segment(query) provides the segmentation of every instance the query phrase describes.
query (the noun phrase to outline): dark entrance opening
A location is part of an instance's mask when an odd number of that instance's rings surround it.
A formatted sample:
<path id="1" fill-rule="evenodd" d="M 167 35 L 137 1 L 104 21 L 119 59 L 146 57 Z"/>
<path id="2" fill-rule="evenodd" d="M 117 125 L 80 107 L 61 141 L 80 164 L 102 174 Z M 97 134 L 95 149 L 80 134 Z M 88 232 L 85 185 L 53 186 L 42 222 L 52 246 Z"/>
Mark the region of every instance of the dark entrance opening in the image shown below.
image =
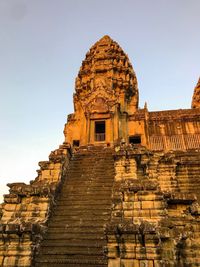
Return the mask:
<path id="1" fill-rule="evenodd" d="M 105 121 L 96 121 L 95 124 L 95 141 L 105 141 Z"/>
<path id="2" fill-rule="evenodd" d="M 129 143 L 132 144 L 141 144 L 141 136 L 137 135 L 133 136 L 130 136 L 129 139 Z"/>
<path id="3" fill-rule="evenodd" d="M 79 147 L 80 143 L 80 141 L 78 140 L 73 140 L 73 146 L 75 147 Z"/>

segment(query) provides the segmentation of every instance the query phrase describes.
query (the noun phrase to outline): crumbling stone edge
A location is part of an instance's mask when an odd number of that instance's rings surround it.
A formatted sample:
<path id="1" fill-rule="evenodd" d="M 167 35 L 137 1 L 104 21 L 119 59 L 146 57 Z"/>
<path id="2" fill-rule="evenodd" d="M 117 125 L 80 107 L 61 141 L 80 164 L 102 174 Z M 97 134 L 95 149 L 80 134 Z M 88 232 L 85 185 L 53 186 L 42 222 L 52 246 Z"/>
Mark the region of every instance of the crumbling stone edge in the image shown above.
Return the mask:
<path id="1" fill-rule="evenodd" d="M 40 169 L 37 171 L 38 175 L 35 180 L 30 182 L 30 184 L 20 183 L 16 183 L 8 184 L 9 190 L 9 194 L 4 195 L 4 201 L 0 207 L 0 244 L 1 248 L 0 253 L 0 266 L 7 267 L 21 266 L 26 267 L 34 266 L 34 259 L 40 246 L 40 244 L 47 229 L 48 220 L 52 213 L 52 209 L 55 204 L 56 197 L 59 194 L 63 179 L 67 173 L 70 159 L 72 155 L 72 151 L 70 145 L 64 142 L 59 148 L 50 153 L 48 161 L 39 162 Z"/>

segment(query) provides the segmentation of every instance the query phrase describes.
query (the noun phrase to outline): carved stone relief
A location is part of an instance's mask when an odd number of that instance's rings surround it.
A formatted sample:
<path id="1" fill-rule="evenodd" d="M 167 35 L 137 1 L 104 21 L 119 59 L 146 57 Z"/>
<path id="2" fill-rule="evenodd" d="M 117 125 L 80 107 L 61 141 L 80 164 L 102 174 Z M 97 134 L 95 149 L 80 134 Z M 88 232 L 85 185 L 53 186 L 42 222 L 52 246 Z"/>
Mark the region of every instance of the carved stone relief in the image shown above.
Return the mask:
<path id="1" fill-rule="evenodd" d="M 74 99 L 76 99 L 75 103 L 79 99 L 83 108 L 84 112 L 95 113 L 93 112 L 105 113 L 111 111 L 113 111 L 114 105 L 116 104 L 117 100 L 113 90 L 112 91 L 112 86 L 111 81 L 104 76 L 100 76 L 95 77 L 91 82 L 93 86 L 93 88 L 92 92 L 90 91 L 86 92 L 84 96 L 80 96 L 76 95 Z"/>

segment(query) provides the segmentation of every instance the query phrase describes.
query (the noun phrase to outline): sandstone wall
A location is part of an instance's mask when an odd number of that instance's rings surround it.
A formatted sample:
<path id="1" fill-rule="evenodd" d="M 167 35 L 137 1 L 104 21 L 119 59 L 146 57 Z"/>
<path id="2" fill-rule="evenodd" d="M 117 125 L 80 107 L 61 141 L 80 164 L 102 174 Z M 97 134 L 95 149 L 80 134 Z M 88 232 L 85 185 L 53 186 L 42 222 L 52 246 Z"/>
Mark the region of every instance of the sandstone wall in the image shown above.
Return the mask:
<path id="1" fill-rule="evenodd" d="M 187 150 L 194 149 L 200 149 L 200 109 L 196 108 L 197 109 L 172 110 L 151 112 L 148 112 L 146 107 L 144 109 L 140 109 L 130 116 L 128 122 L 128 130 L 127 143 L 128 141 L 128 137 L 137 135 L 141 137 L 141 144 L 146 147 L 153 151 Z"/>
<path id="2" fill-rule="evenodd" d="M 200 179 L 199 175 L 200 171 L 200 156 L 198 151 L 193 151 L 193 153 L 183 153 L 179 152 L 167 153 L 153 153 L 141 148 L 116 148 L 115 159 L 115 184 L 113 190 L 113 210 L 110 224 L 106 228 L 106 232 L 108 243 L 107 250 L 109 261 L 108 267 L 146 267 L 175 266 L 179 267 L 186 266 L 200 266 L 200 228 L 199 221 L 200 209 L 198 201 L 200 189 Z"/>
<path id="3" fill-rule="evenodd" d="M 17 183 L 9 184 L 10 193 L 4 196 L 4 202 L 1 206 L 0 215 L 1 215 L 0 228 L 0 266 L 5 267 L 24 266 L 32 266 L 32 262 L 36 248 L 39 246 L 43 234 L 46 230 L 46 224 L 51 212 L 51 208 L 54 203 L 54 199 L 61 183 L 62 177 L 66 173 L 70 157 L 71 156 L 69 147 L 67 145 L 63 145 L 51 153 L 48 161 L 39 162 L 40 169 L 38 172 L 38 177 L 28 185 L 23 183 Z"/>

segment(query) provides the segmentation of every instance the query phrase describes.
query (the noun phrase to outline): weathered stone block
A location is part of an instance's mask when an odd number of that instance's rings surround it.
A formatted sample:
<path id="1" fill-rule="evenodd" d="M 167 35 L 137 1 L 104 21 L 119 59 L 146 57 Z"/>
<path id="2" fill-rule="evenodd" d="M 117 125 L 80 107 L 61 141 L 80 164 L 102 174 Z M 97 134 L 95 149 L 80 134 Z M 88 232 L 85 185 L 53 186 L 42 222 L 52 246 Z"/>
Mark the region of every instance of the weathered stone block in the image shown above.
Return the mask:
<path id="1" fill-rule="evenodd" d="M 155 260 L 161 259 L 161 255 L 157 252 L 159 252 L 157 247 L 154 247 L 146 246 L 146 251 L 147 259 L 150 260 L 150 259 Z"/>
<path id="2" fill-rule="evenodd" d="M 134 193 L 124 192 L 124 201 L 128 201 L 126 202 L 130 201 L 134 201 L 135 199 L 135 194 Z"/>
<path id="3" fill-rule="evenodd" d="M 153 246 L 158 244 L 160 240 L 159 237 L 155 234 L 145 234 L 144 238 L 145 240 L 145 245 L 149 247 L 153 247 Z"/>
<path id="4" fill-rule="evenodd" d="M 16 266 L 17 260 L 18 259 L 14 256 L 5 256 L 3 263 L 3 266 L 16 267 L 17 265 Z"/>
<path id="5" fill-rule="evenodd" d="M 140 191 L 137 193 L 137 197 L 139 201 L 151 201 L 155 200 L 155 195 L 145 191 Z"/>
<path id="6" fill-rule="evenodd" d="M 124 212 L 124 217 L 128 217 L 126 218 L 130 217 L 133 217 L 134 211 L 126 210 Z"/>
<path id="7" fill-rule="evenodd" d="M 125 241 L 127 246 L 131 245 L 130 244 L 134 246 L 134 245 L 136 241 L 134 240 L 136 240 L 135 233 L 132 233 L 128 232 L 130 233 L 125 234 L 124 233 L 121 237 L 123 241 Z M 136 230 L 135 231 L 136 233 Z"/>
<path id="8" fill-rule="evenodd" d="M 163 200 L 163 202 L 159 201 L 154 201 L 154 205 L 153 203 L 154 207 L 154 209 L 162 209 L 166 208 L 166 204 Z"/>
<path id="9" fill-rule="evenodd" d="M 139 263 L 139 267 L 154 267 L 153 262 L 154 261 L 144 260 L 140 260 Z"/>
<path id="10" fill-rule="evenodd" d="M 6 194 L 8 195 L 4 195 L 4 202 L 10 204 L 17 204 L 21 202 L 21 199 L 18 195 L 14 194 Z"/>
<path id="11" fill-rule="evenodd" d="M 156 218 L 159 219 L 157 218 L 162 217 L 168 214 L 169 213 L 165 210 L 153 209 L 155 210 L 150 210 L 150 217 L 152 218 Z"/>
<path id="12" fill-rule="evenodd" d="M 122 258 L 120 267 L 123 267 L 121 266 L 126 267 L 139 267 L 139 261 L 138 260 L 130 259 L 123 259 Z"/>
<path id="13" fill-rule="evenodd" d="M 141 205 L 142 207 L 141 202 L 142 201 L 134 201 L 133 206 L 134 204 L 134 209 L 141 209 Z"/>
<path id="14" fill-rule="evenodd" d="M 15 233 L 13 234 L 19 233 L 19 224 L 15 223 L 17 224 L 7 224 L 5 230 L 5 232 L 10 234 Z M 13 235 L 10 235 L 10 239 L 12 236 Z M 15 238 L 16 238 L 15 234 L 14 237 Z"/>
<path id="15" fill-rule="evenodd" d="M 109 259 L 108 262 L 108 267 L 121 267 L 120 264 L 120 259 Z"/>
<path id="16" fill-rule="evenodd" d="M 15 204 L 5 204 L 4 209 L 6 211 L 11 211 L 12 212 L 16 210 L 17 205 Z"/>
<path id="17" fill-rule="evenodd" d="M 0 256 L 0 266 L 4 266 L 3 265 L 4 256 Z M 1 253 L 1 252 L 0 251 L 0 253 Z"/>
<path id="18" fill-rule="evenodd" d="M 60 169 L 55 169 L 57 170 L 50 170 L 50 174 L 53 179 L 59 179 L 60 177 Z"/>
<path id="19" fill-rule="evenodd" d="M 117 239 L 116 241 L 117 236 L 113 235 L 107 234 L 108 245 L 110 242 L 110 244 L 115 243 L 117 243 Z"/>
<path id="20" fill-rule="evenodd" d="M 126 210 L 131 210 L 135 207 L 134 206 L 133 202 L 123 202 L 123 209 Z"/>
<path id="21" fill-rule="evenodd" d="M 133 210 L 133 215 L 134 219 L 135 217 L 146 218 L 150 218 L 150 210 L 148 209 L 144 210 Z"/>
<path id="22" fill-rule="evenodd" d="M 51 177 L 51 175 L 50 170 L 42 170 L 42 179 L 50 179 Z"/>
<path id="23" fill-rule="evenodd" d="M 23 257 L 19 257 L 18 261 L 18 265 L 16 266 L 23 267 L 27 267 L 31 266 L 31 256 L 25 256 Z"/>
<path id="24" fill-rule="evenodd" d="M 136 259 L 138 259 L 142 260 L 147 258 L 146 253 L 146 248 L 144 247 L 136 247 Z"/>
<path id="25" fill-rule="evenodd" d="M 153 209 L 154 207 L 154 202 L 152 201 L 143 201 L 141 202 L 142 206 L 142 209 Z"/>
<path id="26" fill-rule="evenodd" d="M 111 258 L 117 258 L 118 257 L 119 249 L 117 244 L 112 245 L 114 244 L 109 244 L 108 247 L 108 257 Z"/>
<path id="27" fill-rule="evenodd" d="M 130 243 L 125 245 L 123 243 L 120 247 L 121 254 L 123 255 L 122 258 L 129 259 L 135 259 L 136 257 L 136 245 L 134 244 L 130 245 Z"/>

